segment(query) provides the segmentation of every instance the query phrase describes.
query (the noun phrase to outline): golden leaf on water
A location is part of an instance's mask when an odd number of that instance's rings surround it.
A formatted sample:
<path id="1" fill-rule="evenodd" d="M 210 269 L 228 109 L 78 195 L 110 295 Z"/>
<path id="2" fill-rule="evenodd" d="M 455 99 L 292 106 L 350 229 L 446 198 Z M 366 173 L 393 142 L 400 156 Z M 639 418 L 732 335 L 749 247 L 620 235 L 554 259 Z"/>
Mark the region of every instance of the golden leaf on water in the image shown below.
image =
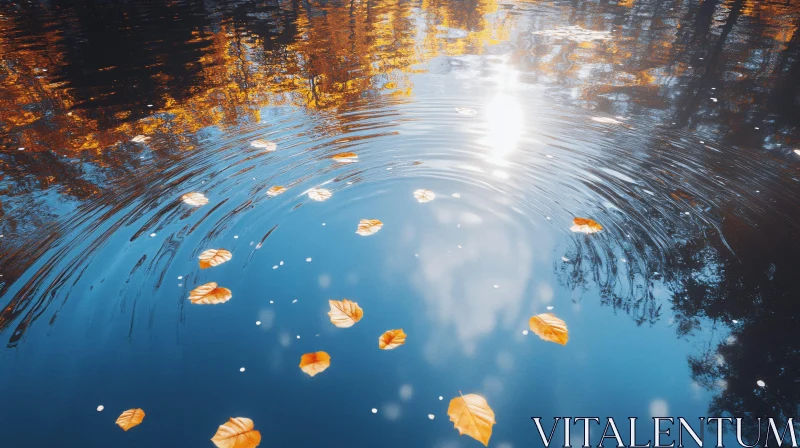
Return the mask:
<path id="1" fill-rule="evenodd" d="M 230 260 L 232 257 L 232 253 L 224 249 L 209 249 L 199 254 L 199 260 L 200 268 L 204 269 L 212 267 L 217 266 L 225 262 Z"/>
<path id="2" fill-rule="evenodd" d="M 286 188 L 282 186 L 274 186 L 270 188 L 269 188 L 267 192 L 267 195 L 272 196 L 276 196 L 281 194 L 287 191 L 287 188 Z"/>
<path id="3" fill-rule="evenodd" d="M 332 156 L 332 159 L 337 162 L 344 163 L 350 163 L 358 161 L 358 154 L 351 152 L 342 152 Z"/>
<path id="4" fill-rule="evenodd" d="M 468 394 L 453 398 L 450 402 L 447 413 L 454 425 L 461 435 L 465 434 L 479 441 L 487 447 L 492 433 L 492 425 L 496 424 L 494 412 L 490 407 L 484 397 L 474 394 Z"/>
<path id="5" fill-rule="evenodd" d="M 378 232 L 382 228 L 383 224 L 380 220 L 374 219 L 362 219 L 359 223 L 356 233 L 362 236 L 367 236 L 372 235 Z"/>
<path id="6" fill-rule="evenodd" d="M 312 377 L 326 370 L 330 365 L 330 358 L 329 354 L 323 351 L 319 351 L 314 353 L 307 353 L 302 355 L 299 367 L 307 374 Z"/>
<path id="7" fill-rule="evenodd" d="M 211 282 L 200 286 L 191 291 L 189 299 L 193 304 L 218 304 L 226 302 L 232 298 L 232 294 L 230 290 L 222 287 L 218 287 L 218 283 Z"/>
<path id="8" fill-rule="evenodd" d="M 211 440 L 218 448 L 255 448 L 260 444 L 261 440 L 260 432 L 254 429 L 254 424 L 251 419 L 242 417 L 232 418 L 227 422 L 219 427 L 216 433 Z"/>
<path id="9" fill-rule="evenodd" d="M 146 141 L 150 139 L 151 138 L 143 135 L 138 135 L 134 137 L 133 137 L 131 141 L 133 142 L 140 143 L 146 142 Z"/>
<path id="10" fill-rule="evenodd" d="M 599 232 L 603 229 L 602 225 L 591 219 L 577 217 L 573 219 L 573 226 L 569 229 L 573 232 L 580 232 L 588 234 Z"/>
<path id="11" fill-rule="evenodd" d="M 122 413 L 116 421 L 116 424 L 126 431 L 140 424 L 145 416 L 145 412 L 141 409 L 137 408 L 128 410 Z"/>
<path id="12" fill-rule="evenodd" d="M 386 332 L 379 337 L 379 348 L 385 350 L 390 350 L 400 346 L 404 344 L 407 336 L 402 329 L 396 329 L 394 330 L 390 330 Z"/>
<path id="13" fill-rule="evenodd" d="M 332 323 L 339 328 L 348 328 L 352 326 L 363 317 L 363 311 L 356 302 L 351 301 L 347 299 L 343 299 L 342 301 L 329 300 L 330 310 L 328 314 Z"/>
<path id="14" fill-rule="evenodd" d="M 320 188 L 313 188 L 307 191 L 308 197 L 316 201 L 324 201 L 328 199 L 332 196 L 332 192 L 326 189 Z"/>
<path id="15" fill-rule="evenodd" d="M 414 197 L 419 201 L 417 202 L 423 203 L 431 201 L 435 198 L 435 193 L 429 190 L 423 189 L 419 189 L 414 192 Z"/>
<path id="16" fill-rule="evenodd" d="M 256 148 L 264 149 L 268 152 L 276 151 L 277 147 L 277 143 L 271 141 L 260 139 L 252 140 L 250 145 Z"/>
<path id="17" fill-rule="evenodd" d="M 190 205 L 197 207 L 208 204 L 209 200 L 201 193 L 197 192 L 191 192 L 185 194 L 181 196 L 182 201 Z"/>
<path id="18" fill-rule="evenodd" d="M 564 345 L 568 342 L 568 331 L 566 323 L 551 313 L 544 313 L 530 317 L 530 329 L 543 340 L 549 341 Z"/>
<path id="19" fill-rule="evenodd" d="M 477 111 L 471 108 L 461 107 L 455 107 L 455 110 L 460 114 L 467 116 L 473 116 L 477 115 Z"/>

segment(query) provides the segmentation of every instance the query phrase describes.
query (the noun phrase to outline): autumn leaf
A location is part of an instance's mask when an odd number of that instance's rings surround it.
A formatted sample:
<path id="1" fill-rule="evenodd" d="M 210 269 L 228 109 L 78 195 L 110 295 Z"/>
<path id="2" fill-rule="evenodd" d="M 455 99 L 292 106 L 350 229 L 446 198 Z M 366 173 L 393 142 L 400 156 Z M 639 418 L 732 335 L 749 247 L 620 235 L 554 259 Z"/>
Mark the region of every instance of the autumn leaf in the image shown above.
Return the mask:
<path id="1" fill-rule="evenodd" d="M 283 193 L 288 190 L 285 187 L 281 186 L 274 186 L 270 188 L 269 188 L 267 192 L 267 195 L 272 196 L 274 197 Z"/>
<path id="2" fill-rule="evenodd" d="M 447 413 L 454 425 L 455 429 L 459 430 L 460 435 L 467 435 L 479 441 L 487 447 L 492 433 L 492 425 L 496 424 L 494 413 L 484 397 L 474 394 L 468 394 L 453 398 L 450 402 Z"/>
<path id="3" fill-rule="evenodd" d="M 268 152 L 276 151 L 277 147 L 277 143 L 271 141 L 260 139 L 255 140 L 251 141 L 251 146 L 257 148 L 264 149 Z"/>
<path id="4" fill-rule="evenodd" d="M 137 143 L 141 143 L 145 142 L 151 138 L 143 135 L 138 135 L 134 137 L 133 137 L 131 141 Z"/>
<path id="5" fill-rule="evenodd" d="M 414 192 L 414 197 L 419 201 L 417 202 L 423 203 L 431 201 L 435 198 L 435 193 L 429 190 L 423 189 L 419 189 Z"/>
<path id="6" fill-rule="evenodd" d="M 217 266 L 228 261 L 232 258 L 232 253 L 224 249 L 208 249 L 200 254 L 199 259 L 200 268 L 204 269 L 212 267 Z"/>
<path id="7" fill-rule="evenodd" d="M 330 365 L 330 355 L 323 351 L 312 353 L 307 353 L 302 355 L 299 367 L 307 374 L 312 377 L 326 370 Z"/>
<path id="8" fill-rule="evenodd" d="M 362 219 L 359 223 L 356 233 L 362 236 L 367 236 L 372 235 L 378 232 L 382 228 L 383 224 L 380 220 L 374 219 Z"/>
<path id="9" fill-rule="evenodd" d="M 599 232 L 603 229 L 602 225 L 591 219 L 577 217 L 573 219 L 573 226 L 569 229 L 573 232 L 580 232 L 588 234 Z"/>
<path id="10" fill-rule="evenodd" d="M 261 440 L 260 432 L 254 429 L 254 424 L 251 419 L 242 417 L 232 418 L 227 422 L 219 427 L 216 433 L 211 440 L 218 448 L 255 448 L 260 444 Z"/>
<path id="11" fill-rule="evenodd" d="M 390 350 L 400 346 L 404 344 L 407 336 L 402 329 L 396 329 L 394 330 L 390 330 L 386 332 L 379 337 L 379 348 L 385 350 Z"/>
<path id="12" fill-rule="evenodd" d="M 316 201 L 320 201 L 321 202 L 326 200 L 330 198 L 332 194 L 329 190 L 321 188 L 313 188 L 307 191 L 308 197 Z"/>
<path id="13" fill-rule="evenodd" d="M 116 421 L 116 424 L 126 431 L 140 424 L 145 416 L 145 412 L 141 409 L 137 408 L 128 410 L 122 413 Z"/>
<path id="14" fill-rule="evenodd" d="M 189 299 L 193 304 L 218 304 L 226 302 L 232 298 L 232 294 L 230 290 L 226 288 L 220 287 L 214 281 L 195 288 L 190 294 Z"/>
<path id="15" fill-rule="evenodd" d="M 344 163 L 350 163 L 358 161 L 358 154 L 351 152 L 342 152 L 332 156 L 332 159 L 337 162 Z"/>
<path id="16" fill-rule="evenodd" d="M 542 339 L 564 345 L 568 342 L 568 330 L 565 322 L 551 313 L 544 313 L 530 317 L 530 329 Z"/>
<path id="17" fill-rule="evenodd" d="M 461 107 L 455 107 L 455 110 L 460 114 L 467 116 L 473 116 L 477 115 L 477 111 L 473 109 L 469 108 Z"/>
<path id="18" fill-rule="evenodd" d="M 329 300 L 329 303 L 331 310 L 328 314 L 332 323 L 339 328 L 348 328 L 352 326 L 363 317 L 363 311 L 356 302 L 351 301 L 347 299 L 343 299 L 342 301 Z"/>
<path id="19" fill-rule="evenodd" d="M 183 202 L 190 205 L 198 207 L 204 205 L 205 205 L 209 202 L 207 198 L 201 193 L 197 192 L 185 193 L 181 198 Z"/>

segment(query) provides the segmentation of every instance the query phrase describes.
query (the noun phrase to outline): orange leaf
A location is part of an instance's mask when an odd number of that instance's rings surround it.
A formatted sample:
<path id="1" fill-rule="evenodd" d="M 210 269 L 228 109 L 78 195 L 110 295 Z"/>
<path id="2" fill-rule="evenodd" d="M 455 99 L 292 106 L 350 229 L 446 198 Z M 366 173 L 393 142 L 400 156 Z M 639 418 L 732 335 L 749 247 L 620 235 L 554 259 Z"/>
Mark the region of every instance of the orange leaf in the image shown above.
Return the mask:
<path id="1" fill-rule="evenodd" d="M 390 350 L 400 346 L 404 344 L 407 336 L 402 329 L 396 329 L 394 330 L 390 330 L 386 332 L 379 337 L 379 348 L 385 350 Z"/>
<path id="2" fill-rule="evenodd" d="M 447 412 L 456 429 L 458 429 L 461 435 L 465 434 L 481 442 L 487 447 L 492 433 L 492 425 L 496 424 L 494 413 L 484 397 L 474 394 L 462 395 L 451 400 Z"/>
<path id="3" fill-rule="evenodd" d="M 423 203 L 431 201 L 435 198 L 435 193 L 432 191 L 424 189 L 419 189 L 414 192 L 414 197 L 419 201 L 417 202 Z"/>
<path id="4" fill-rule="evenodd" d="M 356 302 L 353 302 L 347 299 L 340 301 L 328 300 L 331 310 L 328 314 L 332 323 L 339 328 L 348 328 L 352 326 L 363 317 L 363 311 Z"/>
<path id="5" fill-rule="evenodd" d="M 313 353 L 309 353 L 302 355 L 299 367 L 307 374 L 312 377 L 326 370 L 330 365 L 330 358 L 329 354 L 323 351 Z"/>
<path id="6" fill-rule="evenodd" d="M 544 313 L 530 317 L 530 329 L 542 339 L 564 345 L 568 342 L 568 330 L 565 322 L 551 313 Z"/>
<path id="7" fill-rule="evenodd" d="M 201 269 L 205 269 L 211 267 L 216 266 L 228 261 L 232 258 L 232 253 L 224 249 L 210 249 L 201 253 L 199 257 L 200 262 L 199 263 Z"/>
<path id="8" fill-rule="evenodd" d="M 274 186 L 267 190 L 267 195 L 272 196 L 276 196 L 283 193 L 287 190 L 285 187 L 281 186 Z"/>
<path id="9" fill-rule="evenodd" d="M 145 412 L 141 409 L 137 408 L 128 410 L 122 413 L 116 421 L 116 424 L 126 431 L 140 424 L 145 416 Z"/>
<path id="10" fill-rule="evenodd" d="M 218 304 L 226 302 L 232 298 L 232 294 L 230 290 L 226 288 L 220 287 L 214 281 L 195 288 L 190 294 L 189 299 L 193 304 Z"/>
<path id="11" fill-rule="evenodd" d="M 254 424 L 251 419 L 242 417 L 232 418 L 227 422 L 219 427 L 216 433 L 211 440 L 218 448 L 255 448 L 260 444 L 261 440 L 260 432 L 254 429 Z"/>
<path id="12" fill-rule="evenodd" d="M 603 229 L 602 225 L 591 219 L 585 218 L 576 217 L 572 220 L 574 225 L 569 229 L 574 232 L 580 232 L 589 234 L 601 231 Z"/>
<path id="13" fill-rule="evenodd" d="M 257 139 L 250 142 L 252 147 L 264 149 L 268 152 L 276 151 L 277 147 L 277 144 L 271 141 L 261 139 Z"/>
<path id="14" fill-rule="evenodd" d="M 342 152 L 344 153 L 339 153 L 332 156 L 332 159 L 337 162 L 343 163 L 347 163 L 356 162 L 358 159 L 358 154 L 351 152 Z"/>
<path id="15" fill-rule="evenodd" d="M 307 193 L 309 198 L 313 199 L 313 200 L 322 202 L 330 198 L 332 194 L 329 190 L 321 188 L 311 188 Z"/>
<path id="16" fill-rule="evenodd" d="M 201 193 L 197 192 L 185 193 L 181 198 L 183 202 L 190 205 L 198 207 L 206 204 L 210 201 Z"/>
<path id="17" fill-rule="evenodd" d="M 383 224 L 380 220 L 374 219 L 362 219 L 359 223 L 356 233 L 362 236 L 367 236 L 372 235 L 378 232 L 382 228 Z"/>

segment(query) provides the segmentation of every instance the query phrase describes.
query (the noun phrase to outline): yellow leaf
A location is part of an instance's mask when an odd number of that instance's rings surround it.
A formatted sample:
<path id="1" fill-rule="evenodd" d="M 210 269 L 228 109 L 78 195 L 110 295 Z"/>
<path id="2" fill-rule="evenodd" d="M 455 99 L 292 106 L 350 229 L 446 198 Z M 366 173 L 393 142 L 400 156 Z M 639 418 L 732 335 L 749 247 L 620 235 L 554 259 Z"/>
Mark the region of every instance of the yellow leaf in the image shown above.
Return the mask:
<path id="1" fill-rule="evenodd" d="M 232 258 L 232 253 L 224 249 L 210 249 L 201 253 L 199 257 L 200 262 L 199 263 L 201 269 L 205 269 L 211 267 L 216 266 L 228 261 Z"/>
<path id="2" fill-rule="evenodd" d="M 530 329 L 542 339 L 548 341 L 555 342 L 564 345 L 568 342 L 568 330 L 565 322 L 551 313 L 544 313 L 530 317 Z"/>
<path id="3" fill-rule="evenodd" d="M 362 219 L 359 223 L 356 233 L 362 236 L 367 236 L 372 235 L 378 232 L 382 228 L 383 224 L 380 220 L 374 219 Z"/>
<path id="4" fill-rule="evenodd" d="M 218 448 L 255 448 L 260 444 L 261 440 L 260 432 L 254 429 L 254 424 L 251 419 L 242 417 L 232 418 L 227 422 L 219 427 L 216 433 L 211 440 Z"/>
<path id="5" fill-rule="evenodd" d="M 279 195 L 283 193 L 288 190 L 285 187 L 281 186 L 273 186 L 267 191 L 267 195 L 271 196 L 275 196 Z"/>
<path id="6" fill-rule="evenodd" d="M 251 146 L 258 148 L 264 149 L 268 152 L 276 151 L 277 147 L 277 144 L 271 141 L 258 139 L 251 141 Z"/>
<path id="7" fill-rule="evenodd" d="M 573 219 L 573 226 L 569 229 L 573 232 L 580 232 L 588 234 L 593 233 L 599 232 L 603 229 L 602 225 L 591 219 L 577 217 Z"/>
<path id="8" fill-rule="evenodd" d="M 299 367 L 307 374 L 312 377 L 326 370 L 330 365 L 330 355 L 323 351 L 313 353 L 309 353 L 302 355 Z"/>
<path id="9" fill-rule="evenodd" d="M 184 194 L 181 198 L 183 202 L 190 205 L 198 207 L 206 204 L 210 201 L 201 193 L 195 192 L 190 193 Z"/>
<path id="10" fill-rule="evenodd" d="M 390 350 L 400 346 L 404 344 L 407 336 L 402 329 L 397 329 L 393 330 L 389 330 L 379 337 L 379 348 L 385 350 Z"/>
<path id="11" fill-rule="evenodd" d="M 232 298 L 232 294 L 230 290 L 226 288 L 220 287 L 214 281 L 195 288 L 190 294 L 189 299 L 193 304 L 218 304 L 226 302 Z"/>
<path id="12" fill-rule="evenodd" d="M 331 310 L 328 314 L 332 323 L 339 328 L 348 328 L 352 326 L 363 317 L 363 311 L 356 302 L 351 301 L 347 299 L 343 299 L 342 301 L 329 300 L 329 303 Z"/>
<path id="13" fill-rule="evenodd" d="M 116 424 L 126 431 L 140 424 L 145 416 L 145 412 L 141 409 L 137 408 L 128 410 L 122 413 L 116 421 Z"/>
<path id="14" fill-rule="evenodd" d="M 419 201 L 417 202 L 423 203 L 431 201 L 435 198 L 435 193 L 429 190 L 423 189 L 419 189 L 414 192 L 414 197 Z"/>
<path id="15" fill-rule="evenodd" d="M 337 162 L 344 163 L 350 163 L 358 161 L 358 155 L 352 152 L 342 152 L 344 153 L 339 153 L 332 156 L 332 159 Z"/>
<path id="16" fill-rule="evenodd" d="M 468 394 L 451 399 L 447 412 L 456 429 L 458 429 L 461 435 L 465 434 L 481 442 L 487 447 L 492 433 L 492 425 L 496 424 L 494 412 L 483 397 L 475 394 Z"/>
<path id="17" fill-rule="evenodd" d="M 329 190 L 321 188 L 313 188 L 308 191 L 308 197 L 316 201 L 324 201 L 330 198 L 332 194 Z"/>

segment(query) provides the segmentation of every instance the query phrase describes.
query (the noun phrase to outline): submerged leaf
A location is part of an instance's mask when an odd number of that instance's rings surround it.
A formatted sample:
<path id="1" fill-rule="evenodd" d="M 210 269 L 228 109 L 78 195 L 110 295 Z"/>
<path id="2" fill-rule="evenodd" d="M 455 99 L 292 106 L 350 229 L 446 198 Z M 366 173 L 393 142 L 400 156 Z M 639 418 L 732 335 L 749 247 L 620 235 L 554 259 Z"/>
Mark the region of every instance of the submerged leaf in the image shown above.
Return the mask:
<path id="1" fill-rule="evenodd" d="M 390 330 L 386 332 L 379 337 L 379 348 L 385 350 L 390 350 L 400 346 L 404 344 L 407 336 L 402 329 L 396 329 L 394 330 Z"/>
<path id="2" fill-rule="evenodd" d="M 479 395 L 473 394 L 469 394 L 453 398 L 450 402 L 447 413 L 454 425 L 461 435 L 465 434 L 479 441 L 487 447 L 492 433 L 492 425 L 496 424 L 494 412 L 487 403 L 486 399 Z"/>
<path id="3" fill-rule="evenodd" d="M 187 204 L 198 207 L 206 204 L 210 201 L 201 193 L 197 192 L 191 192 L 186 194 L 182 195 L 181 200 Z"/>
<path id="4" fill-rule="evenodd" d="M 332 323 L 339 328 L 348 328 L 352 326 L 363 317 L 363 311 L 356 302 L 351 301 L 347 299 L 343 299 L 342 301 L 329 300 L 330 310 L 328 314 Z"/>
<path id="5" fill-rule="evenodd" d="M 269 188 L 267 192 L 267 195 L 272 196 L 276 196 L 281 194 L 287 191 L 287 188 L 286 188 L 282 186 L 274 186 L 270 188 Z"/>
<path id="6" fill-rule="evenodd" d="M 228 261 L 232 258 L 232 253 L 224 249 L 208 249 L 200 254 L 199 259 L 200 268 L 204 269 L 216 266 Z"/>
<path id="7" fill-rule="evenodd" d="M 423 189 L 419 189 L 414 192 L 414 197 L 419 201 L 417 202 L 423 203 L 431 201 L 435 198 L 435 193 L 429 190 Z"/>
<path id="8" fill-rule="evenodd" d="M 126 431 L 140 424 L 145 416 L 145 412 L 139 408 L 131 409 L 124 412 L 120 415 L 116 421 L 116 424 Z"/>
<path id="9" fill-rule="evenodd" d="M 383 224 L 380 220 L 374 219 L 362 219 L 359 223 L 356 233 L 362 236 L 367 236 L 372 235 L 378 232 L 382 228 Z"/>
<path id="10" fill-rule="evenodd" d="M 323 351 L 313 353 L 309 353 L 302 355 L 299 367 L 307 374 L 312 377 L 326 370 L 330 365 L 330 355 Z"/>
<path id="11" fill-rule="evenodd" d="M 326 189 L 320 188 L 313 188 L 307 191 L 308 197 L 316 201 L 324 201 L 328 199 L 332 196 L 332 192 Z"/>
<path id="12" fill-rule="evenodd" d="M 226 302 L 232 298 L 232 294 L 229 289 L 222 287 L 218 287 L 217 283 L 211 282 L 195 288 L 190 294 L 189 299 L 193 304 L 218 304 Z"/>
<path id="13" fill-rule="evenodd" d="M 258 148 L 264 149 L 268 152 L 276 151 L 277 147 L 277 143 L 271 141 L 260 139 L 251 141 L 251 146 Z"/>
<path id="14" fill-rule="evenodd" d="M 261 440 L 260 432 L 254 429 L 254 424 L 251 419 L 242 417 L 232 418 L 227 422 L 219 427 L 216 433 L 211 440 L 218 448 L 255 448 L 260 444 Z"/>
<path id="15" fill-rule="evenodd" d="M 580 232 L 588 234 L 593 233 L 599 232 L 603 229 L 602 225 L 591 219 L 577 217 L 573 219 L 573 226 L 569 229 L 573 232 Z"/>
<path id="16" fill-rule="evenodd" d="M 544 313 L 530 317 L 530 329 L 543 340 L 549 341 L 564 345 L 568 342 L 568 330 L 565 322 L 551 313 Z"/>
<path id="17" fill-rule="evenodd" d="M 332 156 L 332 159 L 337 162 L 344 163 L 350 163 L 358 161 L 358 154 L 351 152 L 341 152 L 343 153 L 338 153 Z"/>

